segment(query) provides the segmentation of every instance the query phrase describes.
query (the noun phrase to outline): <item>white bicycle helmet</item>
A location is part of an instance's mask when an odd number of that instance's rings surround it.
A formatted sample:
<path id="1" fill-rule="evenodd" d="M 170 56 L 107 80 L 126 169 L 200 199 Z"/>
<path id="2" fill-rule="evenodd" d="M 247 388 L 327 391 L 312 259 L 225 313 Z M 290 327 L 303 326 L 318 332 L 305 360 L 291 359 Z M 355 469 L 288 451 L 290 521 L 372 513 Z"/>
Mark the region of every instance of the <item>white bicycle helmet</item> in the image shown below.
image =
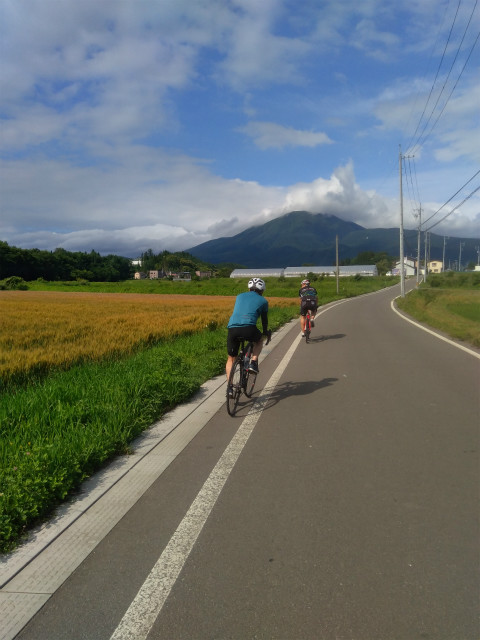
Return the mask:
<path id="1" fill-rule="evenodd" d="M 262 292 L 265 290 L 266 286 L 265 282 L 260 278 L 255 277 L 251 279 L 250 279 L 248 283 L 248 289 L 250 290 L 254 290 L 258 292 Z"/>
<path id="2" fill-rule="evenodd" d="M 307 286 L 310 285 L 310 281 L 308 279 L 304 279 L 301 283 L 302 286 L 307 285 Z"/>

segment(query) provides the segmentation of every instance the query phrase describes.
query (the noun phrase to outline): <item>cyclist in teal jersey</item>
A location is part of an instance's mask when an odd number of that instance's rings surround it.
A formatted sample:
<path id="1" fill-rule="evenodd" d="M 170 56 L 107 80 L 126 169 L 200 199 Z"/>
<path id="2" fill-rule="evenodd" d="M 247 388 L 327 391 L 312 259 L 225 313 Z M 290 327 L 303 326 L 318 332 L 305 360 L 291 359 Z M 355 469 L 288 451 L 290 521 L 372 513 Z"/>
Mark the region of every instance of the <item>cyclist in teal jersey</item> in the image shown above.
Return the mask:
<path id="1" fill-rule="evenodd" d="M 228 357 L 226 365 L 226 373 L 228 381 L 232 365 L 239 351 L 239 343 L 237 338 L 241 336 L 254 343 L 253 353 L 249 366 L 249 370 L 258 373 L 258 357 L 263 347 L 263 335 L 267 335 L 268 327 L 268 301 L 262 297 L 265 290 L 265 282 L 259 278 L 252 278 L 247 285 L 250 291 L 237 295 L 234 308 L 228 324 L 227 347 Z M 261 317 L 262 331 L 257 328 L 257 319 Z"/>

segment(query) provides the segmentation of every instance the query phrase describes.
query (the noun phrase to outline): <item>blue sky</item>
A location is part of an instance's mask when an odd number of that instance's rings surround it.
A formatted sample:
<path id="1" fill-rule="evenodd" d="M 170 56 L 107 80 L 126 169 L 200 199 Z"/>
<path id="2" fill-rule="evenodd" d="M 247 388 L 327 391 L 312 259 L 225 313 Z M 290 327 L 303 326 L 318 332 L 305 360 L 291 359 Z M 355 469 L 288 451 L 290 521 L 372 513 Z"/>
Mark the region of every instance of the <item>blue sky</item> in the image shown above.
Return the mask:
<path id="1" fill-rule="evenodd" d="M 480 237 L 480 41 L 480 6 L 472 0 L 247 0 L 0 0 L 0 164 L 0 239 L 18 247 L 112 253 L 134 257 L 151 247 L 154 251 L 187 249 L 207 240 L 235 233 L 293 210 L 333 214 L 368 228 L 399 226 L 399 147 L 403 156 L 404 223 L 407 228 L 416 228 L 418 210 L 435 233 L 459 237 Z"/>

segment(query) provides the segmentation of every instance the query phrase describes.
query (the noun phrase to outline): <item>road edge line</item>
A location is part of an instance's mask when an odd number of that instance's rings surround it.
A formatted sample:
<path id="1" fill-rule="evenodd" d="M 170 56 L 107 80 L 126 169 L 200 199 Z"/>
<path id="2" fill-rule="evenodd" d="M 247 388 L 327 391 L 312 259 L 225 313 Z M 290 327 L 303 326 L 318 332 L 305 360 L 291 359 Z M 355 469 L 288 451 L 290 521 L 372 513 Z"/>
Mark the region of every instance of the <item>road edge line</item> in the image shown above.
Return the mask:
<path id="1" fill-rule="evenodd" d="M 395 301 L 402 296 L 397 296 L 391 300 L 391 307 L 394 312 L 400 317 L 404 320 L 410 323 L 428 333 L 449 344 L 462 350 L 480 360 L 480 354 L 465 346 L 454 341 L 431 329 L 424 326 L 418 322 L 408 317 L 403 313 L 398 310 L 395 305 Z"/>
<path id="2" fill-rule="evenodd" d="M 218 499 L 262 413 L 281 376 L 289 363 L 301 340 L 301 336 L 297 336 L 255 401 L 197 495 L 174 533 L 111 636 L 110 640 L 127 640 L 131 638 L 138 640 L 146 640 L 182 570 Z"/>

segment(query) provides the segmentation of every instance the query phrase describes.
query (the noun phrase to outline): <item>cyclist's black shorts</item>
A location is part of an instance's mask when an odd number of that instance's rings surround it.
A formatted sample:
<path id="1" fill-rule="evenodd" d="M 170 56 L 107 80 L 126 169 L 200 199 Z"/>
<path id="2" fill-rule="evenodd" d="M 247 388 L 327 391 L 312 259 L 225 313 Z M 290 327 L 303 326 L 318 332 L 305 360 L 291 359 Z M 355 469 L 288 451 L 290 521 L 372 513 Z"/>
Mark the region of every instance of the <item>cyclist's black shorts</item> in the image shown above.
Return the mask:
<path id="1" fill-rule="evenodd" d="M 316 313 L 318 307 L 318 303 L 314 300 L 310 299 L 301 299 L 300 313 L 303 317 L 307 315 L 307 311 L 310 310 L 314 312 L 312 313 Z"/>
<path id="2" fill-rule="evenodd" d="M 238 355 L 239 345 L 238 337 L 244 337 L 247 341 L 251 341 L 255 343 L 262 339 L 262 332 L 254 325 L 247 325 L 242 327 L 233 327 L 228 329 L 227 340 L 227 351 L 229 356 L 235 357 Z"/>

